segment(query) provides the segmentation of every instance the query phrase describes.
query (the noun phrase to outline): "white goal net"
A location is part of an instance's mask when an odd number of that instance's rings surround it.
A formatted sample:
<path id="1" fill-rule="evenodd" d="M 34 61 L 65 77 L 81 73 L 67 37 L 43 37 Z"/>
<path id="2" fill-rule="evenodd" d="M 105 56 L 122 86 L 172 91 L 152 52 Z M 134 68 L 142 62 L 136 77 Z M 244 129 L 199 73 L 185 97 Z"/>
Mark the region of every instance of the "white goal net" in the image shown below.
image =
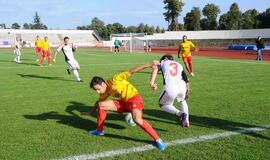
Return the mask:
<path id="1" fill-rule="evenodd" d="M 141 53 L 145 52 L 144 47 L 145 49 L 145 43 L 143 39 L 143 38 L 145 34 L 143 33 L 123 33 L 119 34 L 113 34 L 110 36 L 110 40 L 112 44 L 111 47 L 111 51 L 113 51 L 114 43 L 116 41 L 120 41 L 121 46 L 120 49 L 128 52 L 136 52 Z"/>

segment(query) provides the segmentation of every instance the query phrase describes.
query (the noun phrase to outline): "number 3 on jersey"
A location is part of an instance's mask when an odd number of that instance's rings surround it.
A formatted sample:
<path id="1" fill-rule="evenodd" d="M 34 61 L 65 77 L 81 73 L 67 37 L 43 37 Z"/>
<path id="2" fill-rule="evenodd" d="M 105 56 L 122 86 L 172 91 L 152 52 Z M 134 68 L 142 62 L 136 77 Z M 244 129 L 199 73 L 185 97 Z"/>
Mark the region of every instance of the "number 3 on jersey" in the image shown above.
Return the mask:
<path id="1" fill-rule="evenodd" d="M 170 73 L 172 77 L 173 75 L 173 77 L 177 75 L 178 73 L 178 64 L 174 62 L 170 63 Z"/>

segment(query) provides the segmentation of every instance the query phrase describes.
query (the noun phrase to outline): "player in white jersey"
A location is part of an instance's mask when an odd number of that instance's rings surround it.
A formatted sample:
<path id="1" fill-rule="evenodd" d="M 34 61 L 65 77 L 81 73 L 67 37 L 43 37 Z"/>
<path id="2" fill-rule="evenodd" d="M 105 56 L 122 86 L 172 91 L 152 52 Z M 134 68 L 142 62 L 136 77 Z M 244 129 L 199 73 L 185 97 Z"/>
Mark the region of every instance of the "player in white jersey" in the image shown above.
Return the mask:
<path id="1" fill-rule="evenodd" d="M 54 58 L 53 61 L 56 62 L 56 56 L 58 52 L 62 51 L 62 52 L 64 55 L 66 63 L 69 65 L 69 69 L 68 67 L 67 71 L 69 75 L 72 70 L 74 74 L 77 79 L 78 82 L 83 82 L 80 78 L 78 71 L 80 68 L 79 63 L 75 60 L 74 55 L 74 53 L 77 48 L 77 47 L 72 44 L 74 43 L 69 43 L 69 37 L 64 37 L 64 43 L 58 47 L 54 54 Z"/>
<path id="2" fill-rule="evenodd" d="M 18 37 L 16 37 L 14 45 L 15 46 L 14 50 L 15 56 L 14 60 L 16 63 L 20 63 L 20 61 L 21 51 L 20 51 L 22 47 L 23 43 L 22 45 L 22 39 L 21 39 Z"/>
<path id="3" fill-rule="evenodd" d="M 162 71 L 163 79 L 163 90 L 161 93 L 159 100 L 160 107 L 165 111 L 169 113 L 177 115 L 181 120 L 182 124 L 182 127 L 189 127 L 189 121 L 188 106 L 186 100 L 188 96 L 189 92 L 189 81 L 183 69 L 182 65 L 177 62 L 173 60 L 173 56 L 168 54 L 163 56 L 159 62 L 155 61 L 158 63 L 153 67 L 151 78 L 150 81 L 150 85 L 153 90 L 157 90 L 157 85 L 155 82 L 158 70 Z M 173 104 L 175 99 L 180 103 L 183 111 L 179 111 Z"/>

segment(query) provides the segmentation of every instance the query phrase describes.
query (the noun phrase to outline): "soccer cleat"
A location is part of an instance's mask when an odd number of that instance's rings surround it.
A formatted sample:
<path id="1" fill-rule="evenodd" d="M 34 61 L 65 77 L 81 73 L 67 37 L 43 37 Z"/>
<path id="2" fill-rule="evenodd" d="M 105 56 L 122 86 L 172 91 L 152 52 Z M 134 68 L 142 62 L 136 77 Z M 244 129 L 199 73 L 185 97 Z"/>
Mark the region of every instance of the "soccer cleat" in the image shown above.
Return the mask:
<path id="1" fill-rule="evenodd" d="M 39 59 L 36 59 L 36 62 L 39 62 Z"/>
<path id="2" fill-rule="evenodd" d="M 70 76 L 71 73 L 69 69 L 67 69 L 67 72 Z"/>
<path id="3" fill-rule="evenodd" d="M 186 113 L 182 113 L 181 118 L 182 127 L 184 128 L 188 122 L 187 121 L 187 114 Z"/>
<path id="4" fill-rule="evenodd" d="M 96 130 L 92 130 L 88 132 L 90 134 L 99 136 L 103 136 L 105 134 L 103 133 L 105 132 Z"/>
<path id="5" fill-rule="evenodd" d="M 156 141 L 155 140 L 155 145 L 158 149 L 162 151 L 165 150 L 166 146 L 164 142 L 160 139 Z"/>
<path id="6" fill-rule="evenodd" d="M 191 76 L 195 76 L 193 72 L 190 73 Z"/>
<path id="7" fill-rule="evenodd" d="M 49 64 L 49 66 L 52 66 L 52 64 Z"/>

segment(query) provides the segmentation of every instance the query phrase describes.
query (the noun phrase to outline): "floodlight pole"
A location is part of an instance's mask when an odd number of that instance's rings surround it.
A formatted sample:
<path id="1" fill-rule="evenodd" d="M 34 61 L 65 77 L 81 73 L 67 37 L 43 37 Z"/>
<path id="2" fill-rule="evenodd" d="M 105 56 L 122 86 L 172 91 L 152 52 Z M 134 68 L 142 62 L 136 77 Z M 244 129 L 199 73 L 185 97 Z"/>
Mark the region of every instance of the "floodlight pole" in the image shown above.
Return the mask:
<path id="1" fill-rule="evenodd" d="M 145 33 L 146 41 L 146 51 L 148 54 L 149 50 L 148 45 L 149 47 L 148 42 L 149 44 L 147 36 L 147 32 Z"/>
<path id="2" fill-rule="evenodd" d="M 130 53 L 132 53 L 132 33 L 130 33 Z"/>
<path id="3" fill-rule="evenodd" d="M 113 45 L 111 33 L 110 36 L 110 50 L 112 53 L 112 45 Z"/>

